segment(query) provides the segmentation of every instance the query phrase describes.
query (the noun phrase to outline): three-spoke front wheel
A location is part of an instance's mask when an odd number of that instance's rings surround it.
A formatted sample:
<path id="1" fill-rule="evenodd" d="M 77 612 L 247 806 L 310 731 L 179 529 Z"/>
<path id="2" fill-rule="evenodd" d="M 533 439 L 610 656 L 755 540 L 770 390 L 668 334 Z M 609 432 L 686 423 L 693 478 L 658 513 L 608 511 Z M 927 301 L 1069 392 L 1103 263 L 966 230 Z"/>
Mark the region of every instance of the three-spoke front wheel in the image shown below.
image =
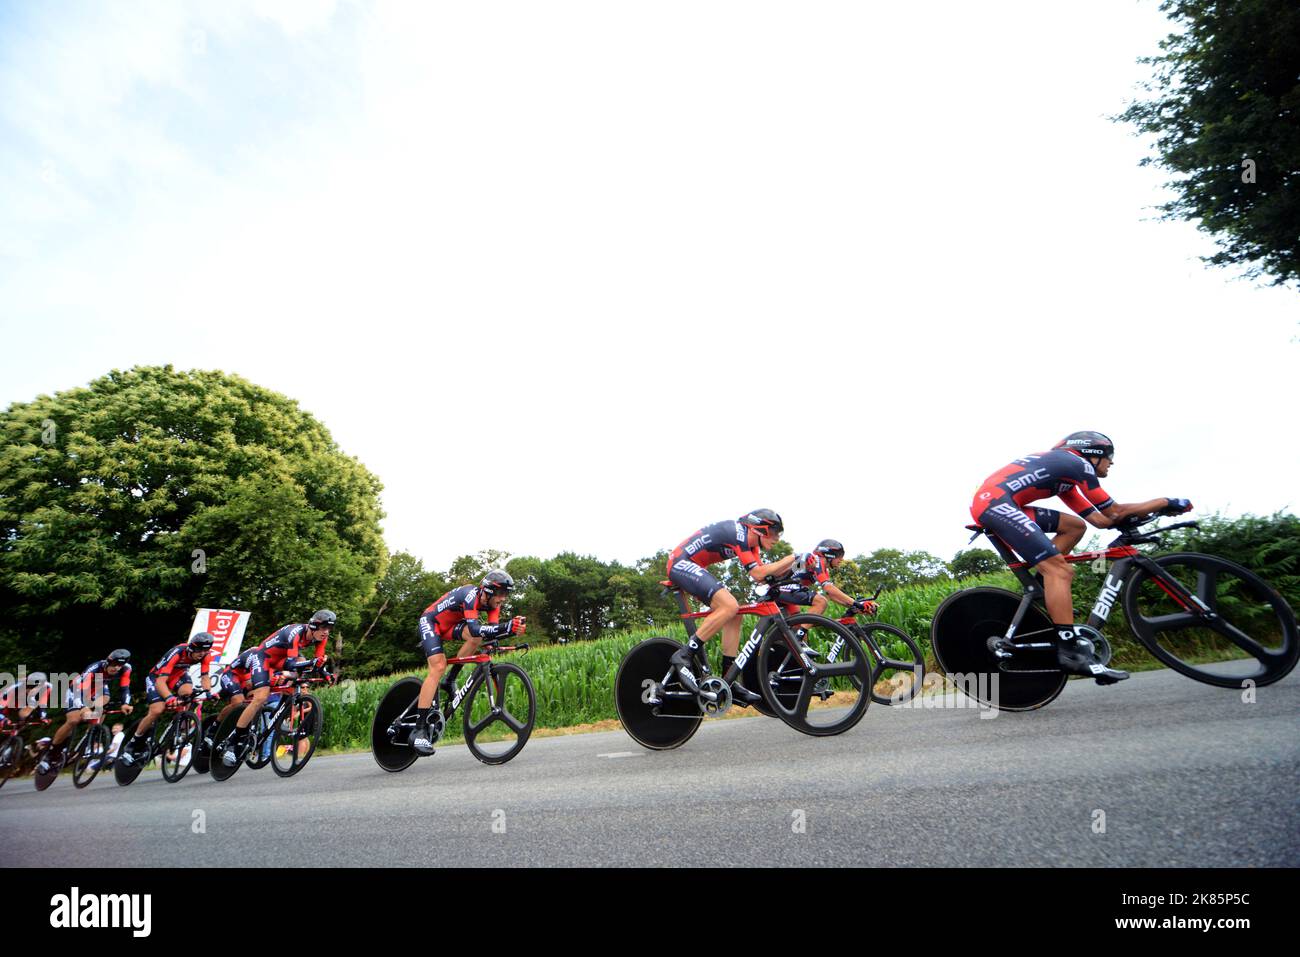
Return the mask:
<path id="1" fill-rule="evenodd" d="M 282 777 L 292 776 L 302 769 L 314 754 L 323 726 L 323 713 L 319 700 L 311 694 L 303 694 L 283 715 L 273 732 L 270 751 L 270 761 L 276 774 Z"/>
<path id="2" fill-rule="evenodd" d="M 767 630 L 758 650 L 759 691 L 772 711 L 793 729 L 812 736 L 836 735 L 848 730 L 860 721 L 870 703 L 873 678 L 872 662 L 857 639 L 846 627 L 831 619 L 816 614 L 800 614 L 784 619 L 793 636 L 794 646 L 776 621 Z"/>
<path id="3" fill-rule="evenodd" d="M 1213 556 L 1190 552 L 1170 554 L 1154 559 L 1162 572 L 1183 588 L 1172 587 L 1159 575 L 1140 567 L 1126 585 L 1124 611 L 1134 634 L 1160 662 L 1186 676 L 1214 686 L 1239 688 L 1248 682 L 1260 687 L 1278 681 L 1294 668 L 1300 653 L 1295 615 L 1280 594 L 1255 574 L 1235 563 Z M 1181 596 L 1182 589 L 1195 598 L 1190 604 Z"/>
<path id="4" fill-rule="evenodd" d="M 530 736 L 536 719 L 536 694 L 530 678 L 523 668 L 511 663 L 492 662 L 480 672 L 464 703 L 463 728 L 466 745 L 477 759 L 487 764 L 502 764 L 510 760 L 522 750 Z"/>
<path id="5" fill-rule="evenodd" d="M 924 656 L 916 641 L 903 629 L 882 622 L 872 622 L 857 626 L 862 633 L 863 643 L 873 658 L 874 678 L 871 694 L 871 701 L 884 705 L 902 704 L 912 699 L 921 692 L 925 675 Z"/>
<path id="6" fill-rule="evenodd" d="M 179 781 L 190 769 L 197 739 L 198 722 L 196 717 L 192 712 L 185 711 L 177 714 L 160 743 L 159 757 L 162 774 L 165 780 L 172 784 Z"/>

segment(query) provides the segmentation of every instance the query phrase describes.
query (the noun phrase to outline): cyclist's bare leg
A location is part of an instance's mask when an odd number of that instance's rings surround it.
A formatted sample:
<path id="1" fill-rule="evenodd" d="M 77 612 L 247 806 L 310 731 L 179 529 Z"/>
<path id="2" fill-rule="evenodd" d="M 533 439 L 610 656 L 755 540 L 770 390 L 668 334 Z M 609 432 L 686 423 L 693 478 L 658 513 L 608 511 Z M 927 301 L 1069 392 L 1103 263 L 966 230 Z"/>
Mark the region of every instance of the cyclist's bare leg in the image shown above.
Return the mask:
<path id="1" fill-rule="evenodd" d="M 1058 530 L 1052 540 L 1053 543 L 1062 556 L 1070 554 L 1083 538 L 1087 527 L 1084 521 L 1072 515 L 1061 514 L 1059 518 Z"/>
<path id="2" fill-rule="evenodd" d="M 722 647 L 724 657 L 734 658 L 738 655 L 742 620 L 739 616 L 735 616 L 724 623 L 722 634 Z"/>
<path id="3" fill-rule="evenodd" d="M 51 742 L 52 747 L 61 747 L 72 734 L 76 727 L 90 713 L 89 709 L 78 709 L 67 712 L 64 723 L 58 728 Z"/>
<path id="4" fill-rule="evenodd" d="M 816 594 L 808 608 L 810 613 L 819 615 L 823 615 L 828 605 L 828 600 L 823 594 Z"/>
<path id="5" fill-rule="evenodd" d="M 268 699 L 271 693 L 271 686 L 267 685 L 253 690 L 236 723 L 238 729 L 247 729 Z"/>
<path id="6" fill-rule="evenodd" d="M 716 633 L 730 622 L 735 621 L 735 628 L 731 655 L 738 648 L 739 628 L 739 605 L 735 597 L 725 589 L 720 589 L 712 598 L 710 604 L 710 613 L 699 623 L 696 633 L 697 640 L 702 643 L 706 642 Z M 726 653 L 726 635 L 724 635 L 724 653 Z"/>
<path id="7" fill-rule="evenodd" d="M 440 653 L 427 657 L 428 672 L 421 686 L 417 704 L 418 708 L 422 710 L 432 707 L 438 685 L 447 666 L 447 658 L 446 653 Z"/>
<path id="8" fill-rule="evenodd" d="M 229 703 L 222 708 L 217 717 L 218 724 L 223 720 L 235 709 L 245 704 L 245 697 L 241 693 L 232 697 Z"/>
<path id="9" fill-rule="evenodd" d="M 1073 569 L 1066 561 L 1063 555 L 1058 554 L 1047 558 L 1034 567 L 1034 571 L 1041 574 L 1044 584 L 1045 600 L 1049 616 L 1055 625 L 1070 626 L 1075 622 L 1072 601 L 1071 584 L 1074 573 Z"/>

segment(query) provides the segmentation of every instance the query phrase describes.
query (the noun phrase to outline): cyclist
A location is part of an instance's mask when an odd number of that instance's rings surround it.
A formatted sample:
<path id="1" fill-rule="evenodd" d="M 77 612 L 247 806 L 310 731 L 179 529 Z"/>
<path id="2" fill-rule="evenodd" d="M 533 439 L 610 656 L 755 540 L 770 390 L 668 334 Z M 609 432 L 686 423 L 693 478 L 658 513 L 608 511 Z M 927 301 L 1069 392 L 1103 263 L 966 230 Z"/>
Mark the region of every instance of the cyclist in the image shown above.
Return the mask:
<path id="1" fill-rule="evenodd" d="M 246 703 L 246 696 L 251 690 L 253 672 L 257 669 L 261 658 L 260 646 L 254 646 L 242 652 L 224 667 L 219 676 L 217 699 L 225 703 L 217 718 L 216 724 L 224 719 L 230 712 Z"/>
<path id="2" fill-rule="evenodd" d="M 137 725 L 134 734 L 122 747 L 120 759 L 129 766 L 148 749 L 144 746 L 148 732 L 171 703 L 178 698 L 189 698 L 193 693 L 193 683 L 188 668 L 199 664 L 203 691 L 209 691 L 211 687 L 210 667 L 213 657 L 211 650 L 215 640 L 209 632 L 198 632 L 185 642 L 172 647 L 150 671 L 145 680 L 147 712 Z"/>
<path id="3" fill-rule="evenodd" d="M 769 576 L 781 579 L 791 570 L 798 556 L 792 554 L 772 563 L 762 563 L 760 552 L 771 549 L 780 539 L 783 529 L 782 518 L 772 509 L 760 508 L 732 520 L 724 520 L 699 529 L 672 550 L 666 564 L 669 581 L 711 609 L 684 648 L 670 658 L 688 688 L 696 689 L 694 667 L 703 675 L 709 674 L 705 647 L 708 640 L 720 629 L 723 633 L 723 674 L 729 669 L 738 653 L 740 633 L 739 601 L 707 570 L 710 566 L 732 558 L 736 559 L 753 580 L 760 581 Z"/>
<path id="4" fill-rule="evenodd" d="M 43 672 L 32 672 L 27 674 L 25 680 L 12 683 L 0 690 L 0 726 L 7 721 L 23 722 L 34 714 L 37 720 L 45 720 L 52 691 L 52 686 Z"/>
<path id="5" fill-rule="evenodd" d="M 310 667 L 321 667 L 325 661 L 325 646 L 338 617 L 332 610 L 320 609 L 305 623 L 285 625 L 239 657 L 248 665 L 249 677 L 247 701 L 236 723 L 235 738 L 222 754 L 222 762 L 233 768 L 238 762 L 237 750 L 247 738 L 250 726 L 271 695 L 273 678 L 276 672 L 298 671 Z"/>
<path id="6" fill-rule="evenodd" d="M 65 694 L 65 719 L 53 737 L 51 746 L 37 770 L 45 774 L 49 764 L 60 758 L 67 743 L 80 723 L 91 715 L 91 711 L 102 708 L 111 701 L 114 692 L 110 683 L 115 681 L 117 693 L 121 696 L 124 712 L 129 715 L 133 709 L 131 703 L 130 678 L 131 674 L 130 651 L 126 649 L 115 649 L 105 658 L 93 663 L 74 679 Z"/>
<path id="7" fill-rule="evenodd" d="M 976 492 L 970 511 L 977 525 L 997 535 L 1020 555 L 1027 565 L 1042 576 L 1047 611 L 1057 629 L 1057 653 L 1059 666 L 1067 672 L 1095 677 L 1099 684 L 1111 684 L 1128 677 L 1128 673 L 1102 665 L 1092 640 L 1101 636 L 1086 625 L 1075 623 L 1071 595 L 1072 568 L 1063 557 L 1079 542 L 1085 530 L 1084 520 L 1098 528 L 1109 528 L 1127 517 L 1160 511 L 1169 514 L 1182 514 L 1193 507 L 1187 499 L 1157 498 L 1138 503 L 1118 504 L 1101 487 L 1098 479 L 1107 477 L 1113 463 L 1114 444 L 1105 434 L 1092 431 L 1079 431 L 1066 436 L 1049 451 L 1020 458 L 989 476 Z M 1060 497 L 1080 518 L 1028 504 L 1052 496 Z M 1046 533 L 1056 533 L 1050 541 Z"/>
<path id="8" fill-rule="evenodd" d="M 484 640 L 525 634 L 526 620 L 517 616 L 504 623 L 500 621 L 501 609 L 514 585 L 513 579 L 506 571 L 494 569 L 488 572 L 479 584 L 461 586 L 450 590 L 425 609 L 418 622 L 420 647 L 428 665 L 428 673 L 422 685 L 418 699 L 418 722 L 411 739 L 412 748 L 424 755 L 434 754 L 434 736 L 429 725 L 429 717 L 439 685 L 448 695 L 453 691 L 455 679 L 462 666 L 458 664 L 442 679 L 448 662 L 442 641 L 463 640 L 459 655 L 466 657 L 474 655 Z M 486 622 L 480 622 L 479 617 L 484 612 L 488 613 Z"/>
<path id="9" fill-rule="evenodd" d="M 813 614 L 823 614 L 828 604 L 828 598 L 846 607 L 854 614 L 876 614 L 877 604 L 870 599 L 850 597 L 830 580 L 830 571 L 840 566 L 844 560 L 845 548 L 838 540 L 823 539 L 812 552 L 797 555 L 788 580 L 779 585 L 776 599 L 786 613 L 794 613 L 799 606 L 808 606 Z"/>

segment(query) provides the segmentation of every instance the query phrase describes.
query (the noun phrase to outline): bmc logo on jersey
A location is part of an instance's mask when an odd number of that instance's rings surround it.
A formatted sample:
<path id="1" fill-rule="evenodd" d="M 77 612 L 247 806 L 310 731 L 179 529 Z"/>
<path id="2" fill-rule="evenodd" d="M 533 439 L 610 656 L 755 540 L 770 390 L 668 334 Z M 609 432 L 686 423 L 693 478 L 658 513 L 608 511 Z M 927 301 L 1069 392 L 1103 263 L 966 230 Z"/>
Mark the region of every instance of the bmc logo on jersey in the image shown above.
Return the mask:
<path id="1" fill-rule="evenodd" d="M 683 547 L 687 555 L 693 555 L 708 545 L 710 540 L 708 535 L 703 535 L 693 540 Z"/>
<path id="2" fill-rule="evenodd" d="M 1006 482 L 1008 490 L 1014 492 L 1034 484 L 1036 482 L 1049 478 L 1049 474 L 1045 468 L 1040 468 L 1030 472 L 1016 477 Z"/>

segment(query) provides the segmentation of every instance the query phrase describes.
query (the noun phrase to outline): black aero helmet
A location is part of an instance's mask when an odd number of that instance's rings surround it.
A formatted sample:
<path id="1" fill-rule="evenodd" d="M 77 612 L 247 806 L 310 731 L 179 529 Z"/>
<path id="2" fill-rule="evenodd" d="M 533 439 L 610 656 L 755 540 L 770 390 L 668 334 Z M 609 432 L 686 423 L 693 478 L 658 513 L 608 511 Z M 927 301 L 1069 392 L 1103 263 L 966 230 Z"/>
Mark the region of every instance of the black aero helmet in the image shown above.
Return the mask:
<path id="1" fill-rule="evenodd" d="M 207 632 L 199 632 L 189 638 L 188 647 L 192 650 L 205 652 L 211 649 L 215 641 L 214 636 Z"/>
<path id="2" fill-rule="evenodd" d="M 783 533 L 783 522 L 779 514 L 769 508 L 759 508 L 741 517 L 740 522 L 745 525 L 760 531 L 778 534 Z"/>
<path id="3" fill-rule="evenodd" d="M 514 580 L 506 571 L 495 569 L 488 572 L 480 583 L 480 591 L 487 597 L 491 597 L 497 594 L 511 591 L 514 587 Z"/>
<path id="4" fill-rule="evenodd" d="M 321 627 L 332 627 L 336 624 L 337 616 L 333 611 L 326 609 L 322 609 L 313 614 L 307 625 L 313 629 Z"/>
<path id="5" fill-rule="evenodd" d="M 815 551 L 831 558 L 843 558 L 845 554 L 845 549 L 842 543 L 836 540 L 830 539 L 824 539 L 816 546 Z"/>
<path id="6" fill-rule="evenodd" d="M 1111 439 L 1102 433 L 1094 431 L 1078 431 L 1068 435 L 1053 447 L 1072 450 L 1085 457 L 1095 456 L 1114 458 L 1114 445 Z"/>
<path id="7" fill-rule="evenodd" d="M 124 664 L 130 660 L 131 654 L 129 650 L 125 649 L 115 649 L 107 657 L 107 661 L 111 664 Z"/>

